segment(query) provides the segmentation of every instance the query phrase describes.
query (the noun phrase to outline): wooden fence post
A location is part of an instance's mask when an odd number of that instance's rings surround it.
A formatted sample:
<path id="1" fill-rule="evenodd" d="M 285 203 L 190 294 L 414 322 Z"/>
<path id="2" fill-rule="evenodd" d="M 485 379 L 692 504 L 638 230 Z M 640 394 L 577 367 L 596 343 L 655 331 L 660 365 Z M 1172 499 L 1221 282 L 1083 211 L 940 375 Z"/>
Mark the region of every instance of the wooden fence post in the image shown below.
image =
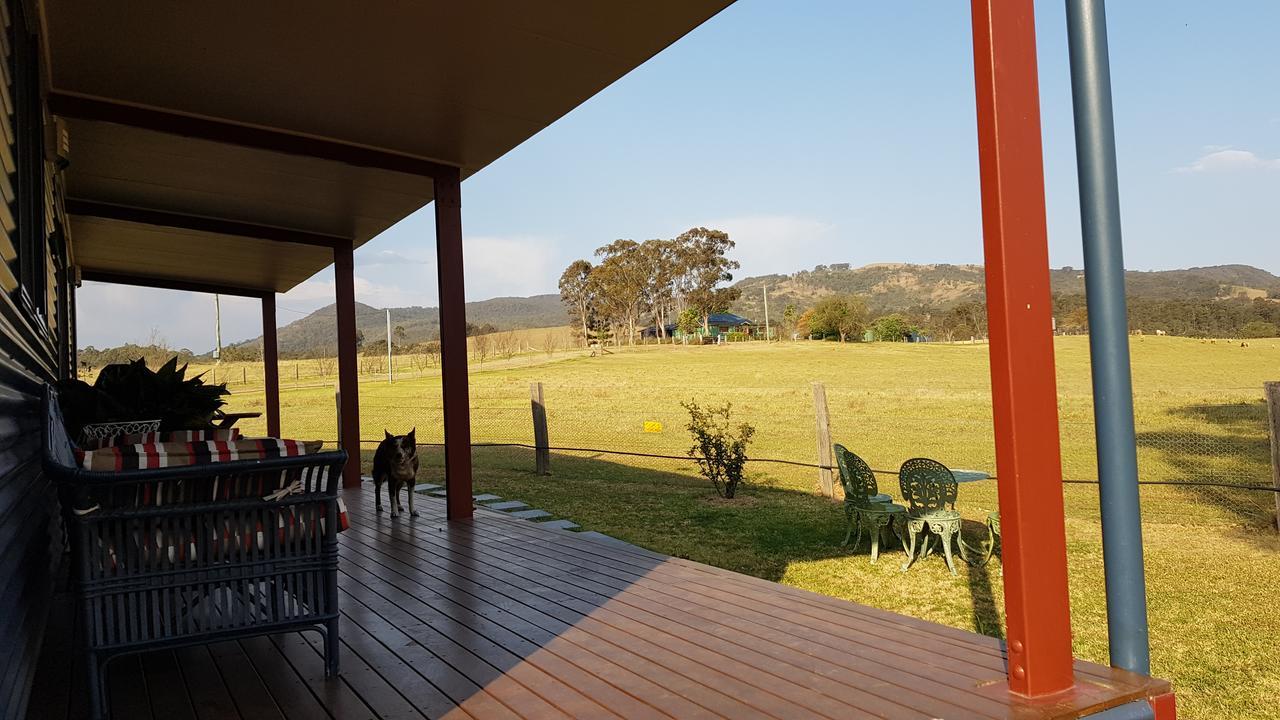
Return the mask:
<path id="1" fill-rule="evenodd" d="M 541 382 L 535 382 L 530 385 L 535 444 L 536 474 L 541 475 L 550 475 L 550 464 L 549 443 L 546 413 L 543 394 L 543 387 Z"/>
<path id="2" fill-rule="evenodd" d="M 335 414 L 336 426 L 335 430 L 337 439 L 336 443 L 337 449 L 342 449 L 342 411 L 341 392 L 335 389 L 335 406 L 336 410 Z"/>
<path id="3" fill-rule="evenodd" d="M 1276 488 L 1275 499 L 1277 514 L 1277 529 L 1280 530 L 1280 381 L 1264 382 L 1264 393 L 1268 409 L 1272 475 L 1274 487 Z"/>
<path id="4" fill-rule="evenodd" d="M 831 468 L 834 464 L 833 450 L 829 424 L 828 408 L 825 391 L 825 386 L 821 383 L 812 383 L 814 399 L 818 450 L 819 474 L 820 487 L 823 494 L 828 497 L 834 498 L 833 475 Z"/>

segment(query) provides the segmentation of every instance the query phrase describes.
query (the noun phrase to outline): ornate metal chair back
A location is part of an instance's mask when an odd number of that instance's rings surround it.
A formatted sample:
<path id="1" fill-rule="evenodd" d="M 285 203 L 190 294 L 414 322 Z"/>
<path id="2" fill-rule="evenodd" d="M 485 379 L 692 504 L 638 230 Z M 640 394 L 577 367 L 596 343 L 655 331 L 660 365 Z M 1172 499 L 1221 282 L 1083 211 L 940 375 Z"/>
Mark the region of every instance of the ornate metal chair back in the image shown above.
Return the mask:
<path id="1" fill-rule="evenodd" d="M 847 504 L 865 508 L 870 505 L 868 498 L 877 495 L 879 491 L 874 473 L 865 461 L 839 444 L 835 444 L 833 447 Z"/>
<path id="2" fill-rule="evenodd" d="M 924 513 L 941 510 L 954 510 L 959 485 L 950 470 L 939 462 L 925 458 L 913 458 L 904 462 L 900 469 L 899 476 L 900 488 L 903 498 L 907 500 L 910 513 Z"/>

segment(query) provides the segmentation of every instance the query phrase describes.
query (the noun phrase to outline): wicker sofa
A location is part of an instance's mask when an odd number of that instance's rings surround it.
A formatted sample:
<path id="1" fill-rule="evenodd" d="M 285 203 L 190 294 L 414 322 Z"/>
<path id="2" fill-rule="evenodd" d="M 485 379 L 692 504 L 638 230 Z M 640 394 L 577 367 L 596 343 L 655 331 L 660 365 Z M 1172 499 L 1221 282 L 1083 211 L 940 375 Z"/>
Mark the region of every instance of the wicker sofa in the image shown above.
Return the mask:
<path id="1" fill-rule="evenodd" d="M 102 717 L 107 707 L 103 678 L 106 663 L 120 654 L 291 630 L 311 629 L 323 632 L 327 673 L 338 670 L 337 538 L 340 523 L 336 485 L 347 456 L 343 451 L 264 459 L 198 463 L 185 466 L 117 471 L 93 471 L 82 468 L 63 422 L 55 391 L 46 389 L 44 460 L 46 471 L 60 484 L 70 536 L 73 588 L 78 605 L 79 636 L 83 639 L 93 717 Z"/>

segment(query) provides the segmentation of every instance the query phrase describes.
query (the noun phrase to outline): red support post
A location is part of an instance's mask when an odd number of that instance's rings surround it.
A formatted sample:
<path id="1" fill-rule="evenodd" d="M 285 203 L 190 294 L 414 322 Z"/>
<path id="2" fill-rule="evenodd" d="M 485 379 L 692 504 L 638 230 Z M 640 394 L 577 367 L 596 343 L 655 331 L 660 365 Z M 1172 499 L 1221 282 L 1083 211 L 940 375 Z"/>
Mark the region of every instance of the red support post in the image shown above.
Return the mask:
<path id="1" fill-rule="evenodd" d="M 360 470 L 361 458 L 356 336 L 353 247 L 350 242 L 334 249 L 336 312 L 338 339 L 337 353 L 339 389 L 341 402 L 339 417 L 340 421 L 339 436 L 341 445 L 350 455 L 343 472 L 343 487 L 359 487 L 361 480 Z"/>
<path id="2" fill-rule="evenodd" d="M 1038 91 L 1033 0 L 972 0 L 973 34 L 985 265 L 990 331 L 990 363 L 1003 550 L 1009 687 L 1023 696 L 1042 696 L 1070 689 L 1074 683 L 1061 468 Z"/>
<path id="3" fill-rule="evenodd" d="M 440 311 L 441 363 L 447 502 L 447 516 L 449 520 L 470 519 L 473 514 L 473 494 L 469 404 L 461 211 L 459 170 L 454 168 L 435 177 L 434 182 L 437 258 Z"/>
<path id="4" fill-rule="evenodd" d="M 280 395 L 276 307 L 274 293 L 263 294 L 262 301 L 264 384 L 264 397 L 267 431 L 268 437 L 281 438 L 280 415 Z"/>
<path id="5" fill-rule="evenodd" d="M 1149 703 L 1153 710 L 1154 720 L 1176 720 L 1176 701 L 1174 693 L 1168 693 L 1150 698 Z"/>

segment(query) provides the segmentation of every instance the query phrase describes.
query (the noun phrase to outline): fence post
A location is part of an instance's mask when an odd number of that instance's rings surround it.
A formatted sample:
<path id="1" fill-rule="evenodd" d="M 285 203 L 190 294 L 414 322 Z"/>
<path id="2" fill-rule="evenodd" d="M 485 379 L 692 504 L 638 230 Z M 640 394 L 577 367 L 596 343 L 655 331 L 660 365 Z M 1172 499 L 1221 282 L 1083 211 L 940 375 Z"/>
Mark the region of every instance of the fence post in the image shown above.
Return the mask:
<path id="1" fill-rule="evenodd" d="M 1277 529 L 1280 529 L 1280 381 L 1264 382 L 1264 392 L 1268 408 L 1272 476 L 1274 485 L 1276 489 L 1275 498 L 1277 513 Z"/>
<path id="2" fill-rule="evenodd" d="M 335 431 L 337 439 L 336 444 L 338 449 L 342 449 L 342 409 L 341 394 L 340 390 L 335 390 L 335 406 L 336 410 L 335 415 L 336 423 L 336 427 Z"/>
<path id="3" fill-rule="evenodd" d="M 530 385 L 535 444 L 536 474 L 541 475 L 550 475 L 550 464 L 549 443 L 546 413 L 543 394 L 543 387 L 541 382 L 535 382 Z"/>
<path id="4" fill-rule="evenodd" d="M 825 386 L 821 383 L 816 382 L 812 384 L 814 399 L 818 450 L 819 474 L 820 485 L 823 495 L 834 498 L 833 477 L 831 468 L 834 464 L 833 451 L 829 423 L 828 406 L 825 391 Z"/>

